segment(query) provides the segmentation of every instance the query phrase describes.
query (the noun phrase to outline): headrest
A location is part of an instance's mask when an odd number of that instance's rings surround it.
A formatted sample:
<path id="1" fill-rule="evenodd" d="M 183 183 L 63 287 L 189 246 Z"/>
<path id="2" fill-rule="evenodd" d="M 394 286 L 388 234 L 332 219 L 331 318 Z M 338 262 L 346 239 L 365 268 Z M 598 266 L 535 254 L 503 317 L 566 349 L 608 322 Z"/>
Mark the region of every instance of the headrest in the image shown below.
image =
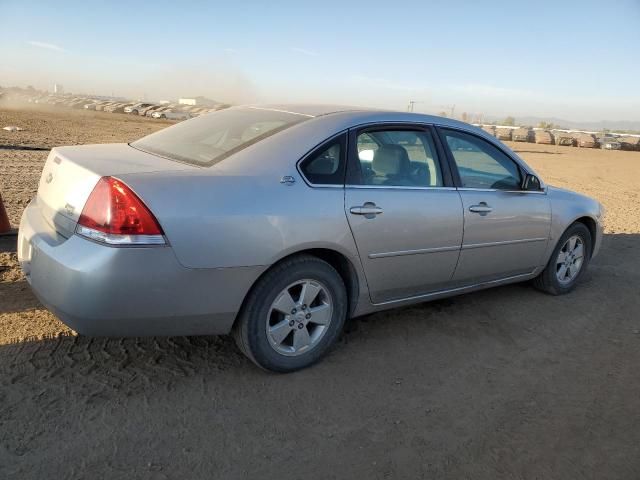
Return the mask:
<path id="1" fill-rule="evenodd" d="M 336 171 L 336 159 L 328 157 L 319 157 L 310 163 L 307 168 L 307 172 L 311 174 L 324 175 L 333 175 Z"/>
<path id="2" fill-rule="evenodd" d="M 395 175 L 404 174 L 409 169 L 410 163 L 407 151 L 400 145 L 391 144 L 389 145 L 382 145 L 375 151 L 372 163 L 372 168 L 377 174 L 388 175 Z"/>

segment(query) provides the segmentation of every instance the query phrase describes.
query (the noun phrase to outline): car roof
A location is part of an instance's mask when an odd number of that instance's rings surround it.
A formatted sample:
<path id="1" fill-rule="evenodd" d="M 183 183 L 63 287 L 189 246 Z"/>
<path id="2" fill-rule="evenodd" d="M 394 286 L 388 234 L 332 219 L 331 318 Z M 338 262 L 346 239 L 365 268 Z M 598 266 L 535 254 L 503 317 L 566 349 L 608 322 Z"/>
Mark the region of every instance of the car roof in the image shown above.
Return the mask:
<path id="1" fill-rule="evenodd" d="M 347 121 L 352 120 L 359 124 L 364 121 L 377 122 L 409 122 L 435 124 L 445 126 L 450 126 L 475 131 L 480 129 L 470 124 L 460 121 L 443 117 L 432 115 L 402 111 L 373 108 L 359 106 L 337 105 L 307 104 L 252 104 L 234 108 L 250 108 L 292 113 L 312 118 L 328 116 L 334 117 L 336 121 Z"/>
<path id="2" fill-rule="evenodd" d="M 358 111 L 373 110 L 367 108 L 351 106 L 341 105 L 305 104 L 254 104 L 250 105 L 246 105 L 243 107 L 251 108 L 284 112 L 292 113 L 311 117 L 315 117 L 328 114 L 349 111 Z"/>

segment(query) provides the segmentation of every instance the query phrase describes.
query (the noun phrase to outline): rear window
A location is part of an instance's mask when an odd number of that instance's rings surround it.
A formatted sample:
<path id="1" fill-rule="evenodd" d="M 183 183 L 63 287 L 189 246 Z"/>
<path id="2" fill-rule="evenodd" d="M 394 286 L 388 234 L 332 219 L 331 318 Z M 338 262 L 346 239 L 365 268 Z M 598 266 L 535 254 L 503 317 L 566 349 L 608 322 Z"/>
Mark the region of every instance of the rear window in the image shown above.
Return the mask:
<path id="1" fill-rule="evenodd" d="M 178 161 L 201 166 L 211 166 L 254 143 L 303 121 L 311 117 L 306 115 L 254 108 L 224 110 L 195 118 L 178 124 L 142 138 L 132 143 L 131 146 L 140 150 Z"/>

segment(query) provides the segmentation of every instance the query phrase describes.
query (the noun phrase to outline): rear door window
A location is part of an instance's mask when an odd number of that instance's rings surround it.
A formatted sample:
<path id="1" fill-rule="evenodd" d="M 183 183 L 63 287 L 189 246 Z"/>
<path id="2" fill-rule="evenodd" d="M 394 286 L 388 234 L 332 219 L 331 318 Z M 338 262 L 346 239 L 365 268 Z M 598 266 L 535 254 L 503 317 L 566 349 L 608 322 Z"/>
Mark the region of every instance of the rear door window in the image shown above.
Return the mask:
<path id="1" fill-rule="evenodd" d="M 363 132 L 358 135 L 356 140 L 359 170 L 359 183 L 364 185 L 420 187 L 438 187 L 443 186 L 443 178 L 432 137 L 428 131 L 418 130 L 381 129 L 381 130 Z"/>

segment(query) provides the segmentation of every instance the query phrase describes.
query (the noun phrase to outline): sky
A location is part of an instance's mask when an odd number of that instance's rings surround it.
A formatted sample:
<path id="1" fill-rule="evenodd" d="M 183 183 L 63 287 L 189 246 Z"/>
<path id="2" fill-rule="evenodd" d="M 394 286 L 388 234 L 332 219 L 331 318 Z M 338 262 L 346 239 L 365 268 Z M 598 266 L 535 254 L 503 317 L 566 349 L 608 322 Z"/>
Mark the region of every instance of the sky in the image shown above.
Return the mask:
<path id="1" fill-rule="evenodd" d="M 230 103 L 333 103 L 405 110 L 412 100 L 415 111 L 467 113 L 496 117 L 509 115 L 555 117 L 580 121 L 619 120 L 640 121 L 640 0 L 582 1 L 384 1 L 208 1 L 74 1 L 0 0 L 0 86 L 30 86 L 51 90 L 57 81 L 68 91 L 158 100 L 201 95 Z"/>

